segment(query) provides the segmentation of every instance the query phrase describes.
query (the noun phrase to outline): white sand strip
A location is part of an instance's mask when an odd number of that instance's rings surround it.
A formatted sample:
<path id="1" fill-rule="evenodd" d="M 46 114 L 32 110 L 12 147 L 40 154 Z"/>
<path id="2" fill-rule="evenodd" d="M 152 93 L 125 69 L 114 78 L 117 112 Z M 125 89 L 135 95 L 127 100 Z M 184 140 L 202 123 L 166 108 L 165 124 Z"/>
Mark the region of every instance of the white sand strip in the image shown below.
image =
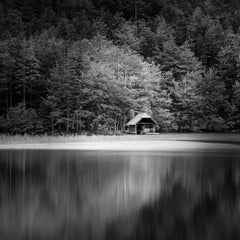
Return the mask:
<path id="1" fill-rule="evenodd" d="M 58 143 L 54 143 L 20 144 L 4 144 L 0 145 L 0 149 L 50 149 L 55 150 L 53 149 L 64 150 L 102 150 L 123 151 L 185 151 L 208 150 L 240 150 L 240 146 L 232 144 L 214 143 L 195 142 L 187 141 L 122 141 L 118 142 L 114 141 L 112 142 L 90 142 Z"/>

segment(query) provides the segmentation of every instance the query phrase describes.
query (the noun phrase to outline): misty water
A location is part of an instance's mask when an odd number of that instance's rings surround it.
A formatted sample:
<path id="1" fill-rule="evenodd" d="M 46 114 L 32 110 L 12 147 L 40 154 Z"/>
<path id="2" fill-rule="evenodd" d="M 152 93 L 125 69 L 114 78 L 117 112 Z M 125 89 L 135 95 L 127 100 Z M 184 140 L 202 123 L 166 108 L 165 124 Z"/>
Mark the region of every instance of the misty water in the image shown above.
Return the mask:
<path id="1" fill-rule="evenodd" d="M 240 207 L 240 151 L 234 150 L 215 150 L 207 151 L 156 152 L 112 151 L 44 150 L 0 150 L 0 239 L 121 239 L 240 239 Z"/>

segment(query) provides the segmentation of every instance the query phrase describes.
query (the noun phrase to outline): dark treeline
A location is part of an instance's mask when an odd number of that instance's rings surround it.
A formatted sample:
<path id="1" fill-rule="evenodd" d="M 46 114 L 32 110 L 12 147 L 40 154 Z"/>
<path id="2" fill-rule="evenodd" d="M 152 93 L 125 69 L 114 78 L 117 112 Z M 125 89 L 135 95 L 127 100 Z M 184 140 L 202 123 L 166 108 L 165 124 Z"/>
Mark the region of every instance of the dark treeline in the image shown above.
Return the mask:
<path id="1" fill-rule="evenodd" d="M 97 132 L 122 131 L 127 121 L 138 112 L 147 111 L 158 121 L 160 130 L 225 131 L 240 129 L 240 3 L 236 1 L 214 0 L 189 0 L 185 1 L 175 0 L 27 0 L 2 0 L 0 4 L 0 131 L 13 134 L 20 133 L 80 133 L 84 131 Z"/>

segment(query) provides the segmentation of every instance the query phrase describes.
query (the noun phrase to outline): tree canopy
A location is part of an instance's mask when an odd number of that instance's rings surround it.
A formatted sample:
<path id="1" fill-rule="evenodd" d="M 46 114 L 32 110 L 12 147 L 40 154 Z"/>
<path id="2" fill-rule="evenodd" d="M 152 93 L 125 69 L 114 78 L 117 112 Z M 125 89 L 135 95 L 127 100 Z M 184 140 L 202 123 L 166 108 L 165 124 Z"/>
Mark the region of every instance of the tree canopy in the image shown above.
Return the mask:
<path id="1" fill-rule="evenodd" d="M 239 21 L 240 5 L 235 1 L 191 0 L 183 1 L 137 0 L 133 1 L 119 0 L 77 0 L 54 0 L 48 1 L 25 0 L 21 1 L 1 1 L 0 6 L 0 131 L 7 133 L 79 133 L 87 131 L 102 133 L 109 132 L 124 131 L 126 122 L 138 112 L 148 112 L 156 119 L 161 130 L 217 131 L 239 130 L 240 126 L 240 65 L 239 56 L 240 44 Z"/>

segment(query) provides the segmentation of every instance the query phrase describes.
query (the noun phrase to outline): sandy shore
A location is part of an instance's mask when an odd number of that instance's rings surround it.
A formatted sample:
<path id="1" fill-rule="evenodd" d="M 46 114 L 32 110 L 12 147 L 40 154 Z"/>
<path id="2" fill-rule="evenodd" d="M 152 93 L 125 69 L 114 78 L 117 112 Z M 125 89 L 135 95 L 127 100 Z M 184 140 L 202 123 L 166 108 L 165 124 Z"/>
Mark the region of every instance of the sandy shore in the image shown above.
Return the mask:
<path id="1" fill-rule="evenodd" d="M 240 146 L 238 145 L 227 143 L 214 143 L 190 141 L 176 141 L 172 140 L 170 141 L 111 141 L 101 142 L 97 141 L 72 143 L 45 143 L 23 144 L 4 144 L 0 145 L 0 149 L 37 149 L 74 150 L 101 150 L 124 151 L 186 151 L 209 150 L 240 150 Z"/>
<path id="2" fill-rule="evenodd" d="M 137 151 L 181 151 L 212 150 L 216 149 L 220 150 L 231 149 L 240 151 L 240 134 L 160 134 L 156 135 L 133 135 L 111 136 L 59 136 L 55 137 L 41 136 L 12 136 L 6 137 L 2 136 L 0 143 L 0 149 L 49 149 L 90 150 L 94 150 Z"/>

